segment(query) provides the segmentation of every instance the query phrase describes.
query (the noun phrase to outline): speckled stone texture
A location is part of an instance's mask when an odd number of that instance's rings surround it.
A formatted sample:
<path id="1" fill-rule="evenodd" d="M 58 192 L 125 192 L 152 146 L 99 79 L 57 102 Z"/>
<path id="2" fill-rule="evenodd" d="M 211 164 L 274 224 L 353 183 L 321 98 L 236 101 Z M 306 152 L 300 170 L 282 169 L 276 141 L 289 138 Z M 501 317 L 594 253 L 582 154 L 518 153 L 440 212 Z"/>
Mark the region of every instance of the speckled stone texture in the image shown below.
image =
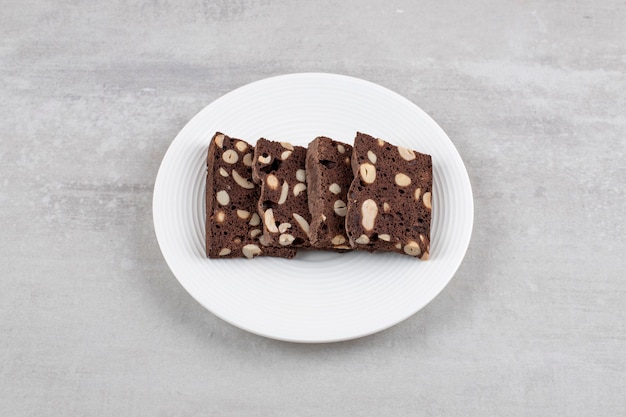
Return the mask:
<path id="1" fill-rule="evenodd" d="M 616 0 L 555 2 L 478 0 L 473 2 L 396 0 L 291 2 L 282 0 L 56 2 L 6 0 L 0 11 L 0 415 L 4 417 L 55 416 L 419 416 L 626 416 L 626 261 L 626 191 L 626 3 Z M 307 71 L 335 72 L 360 77 L 397 91 L 429 113 L 450 136 L 467 166 L 475 197 L 475 225 L 467 256 L 449 286 L 421 312 L 385 332 L 351 342 L 309 346 L 271 341 L 232 327 L 199 306 L 177 282 L 162 257 L 152 227 L 152 188 L 161 159 L 180 128 L 207 104 L 236 87 L 268 76 Z"/>

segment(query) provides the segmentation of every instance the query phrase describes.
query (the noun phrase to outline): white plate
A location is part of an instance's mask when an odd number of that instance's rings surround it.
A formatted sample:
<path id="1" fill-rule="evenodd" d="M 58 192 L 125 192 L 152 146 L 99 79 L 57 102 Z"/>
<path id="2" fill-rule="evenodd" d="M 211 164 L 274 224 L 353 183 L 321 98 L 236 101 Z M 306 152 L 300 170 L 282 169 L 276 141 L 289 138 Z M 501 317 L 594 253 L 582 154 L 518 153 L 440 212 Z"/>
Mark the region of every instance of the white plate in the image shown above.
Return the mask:
<path id="1" fill-rule="evenodd" d="M 224 320 L 242 329 L 271 338 L 297 342 L 329 342 L 356 338 L 383 330 L 411 316 L 437 296 L 448 283 L 461 263 L 469 243 L 473 222 L 473 201 L 471 187 L 465 167 L 455 147 L 441 128 L 423 111 L 405 98 L 381 86 L 359 79 L 334 74 L 306 73 L 268 78 L 239 88 L 214 101 L 194 117 L 175 138 L 164 157 L 156 179 L 153 201 L 153 212 L 156 235 L 165 260 L 180 283 L 199 303 Z M 255 259 L 213 260 L 205 258 L 204 227 L 205 220 L 204 203 L 206 150 L 215 130 L 255 143 L 260 136 L 305 146 L 319 134 L 352 143 L 357 130 L 433 155 L 433 210 L 430 260 L 426 261 L 396 254 L 307 252 L 298 254 L 293 260 L 260 257 Z"/>

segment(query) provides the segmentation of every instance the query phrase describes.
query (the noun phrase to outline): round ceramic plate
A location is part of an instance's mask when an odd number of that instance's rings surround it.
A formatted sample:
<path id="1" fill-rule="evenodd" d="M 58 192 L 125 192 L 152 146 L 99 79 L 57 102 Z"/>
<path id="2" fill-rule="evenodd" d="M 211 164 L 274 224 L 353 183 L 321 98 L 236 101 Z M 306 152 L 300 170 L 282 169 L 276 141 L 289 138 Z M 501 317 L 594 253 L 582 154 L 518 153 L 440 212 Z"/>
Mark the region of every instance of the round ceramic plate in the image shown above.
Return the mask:
<path id="1" fill-rule="evenodd" d="M 276 339 L 298 342 L 327 342 L 351 339 L 381 331 L 413 315 L 438 295 L 454 275 L 467 250 L 473 225 L 473 198 L 467 171 L 455 147 L 441 128 L 423 111 L 405 98 L 383 87 L 360 79 L 333 74 L 305 73 L 268 78 L 239 88 L 214 101 L 194 117 L 175 138 L 164 157 L 156 179 L 153 200 L 153 212 L 156 235 L 165 260 L 180 283 L 200 304 L 227 322 L 253 333 Z M 328 252 L 302 251 L 292 260 L 270 258 L 210 260 L 205 257 L 205 208 L 204 203 L 207 147 L 216 130 L 254 143 L 261 137 L 305 146 L 316 137 L 322 135 L 351 144 L 357 130 L 430 155 L 433 161 L 433 207 L 430 260 L 426 261 L 393 253 L 369 253 L 356 251 L 342 254 Z"/>

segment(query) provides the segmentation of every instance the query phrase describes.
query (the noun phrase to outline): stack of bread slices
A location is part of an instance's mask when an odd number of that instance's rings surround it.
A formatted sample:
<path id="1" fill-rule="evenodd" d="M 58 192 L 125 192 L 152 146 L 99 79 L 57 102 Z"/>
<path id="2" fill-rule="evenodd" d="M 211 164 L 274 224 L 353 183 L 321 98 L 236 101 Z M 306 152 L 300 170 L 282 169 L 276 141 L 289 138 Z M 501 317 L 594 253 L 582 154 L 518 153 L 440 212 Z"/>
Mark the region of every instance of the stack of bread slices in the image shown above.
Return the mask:
<path id="1" fill-rule="evenodd" d="M 330 250 L 340 252 L 355 250 L 396 252 L 425 260 L 429 259 L 432 204 L 432 161 L 431 156 L 358 132 L 352 145 L 321 136 L 316 138 L 306 147 L 260 138 L 253 147 L 247 141 L 216 132 L 208 148 L 206 194 L 206 253 L 209 258 L 252 258 L 259 256 L 293 258 L 299 250 Z"/>

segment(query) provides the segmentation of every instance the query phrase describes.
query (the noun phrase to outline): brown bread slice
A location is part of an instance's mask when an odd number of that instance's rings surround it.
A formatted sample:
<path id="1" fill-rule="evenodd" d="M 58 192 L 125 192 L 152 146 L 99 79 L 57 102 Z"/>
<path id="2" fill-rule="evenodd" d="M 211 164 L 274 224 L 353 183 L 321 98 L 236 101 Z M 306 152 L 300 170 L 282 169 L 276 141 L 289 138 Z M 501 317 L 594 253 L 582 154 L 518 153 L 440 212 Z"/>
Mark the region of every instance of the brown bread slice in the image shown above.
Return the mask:
<path id="1" fill-rule="evenodd" d="M 432 205 L 432 161 L 431 156 L 391 144 L 363 133 L 357 133 L 352 156 L 352 169 L 355 177 L 348 193 L 348 207 L 346 219 L 346 230 L 352 246 L 358 249 L 370 251 L 391 251 L 418 257 L 424 260 L 428 259 L 430 250 L 430 232 Z"/>
<path id="2" fill-rule="evenodd" d="M 352 146 L 321 136 L 312 141 L 308 146 L 306 164 L 308 195 L 308 204 L 311 215 L 310 236 L 311 246 L 321 249 L 333 249 L 339 251 L 351 250 L 345 230 L 345 223 L 347 196 L 348 190 L 354 178 L 351 165 Z"/>
<path id="3" fill-rule="evenodd" d="M 306 158 L 306 148 L 285 142 L 274 142 L 261 137 L 255 146 L 252 175 L 255 182 L 260 183 L 261 192 L 258 204 L 258 213 L 264 221 L 263 243 L 271 246 L 294 247 L 310 247 L 309 234 L 310 216 L 308 205 L 305 162 Z"/>
<path id="4" fill-rule="evenodd" d="M 263 227 L 262 220 L 256 212 L 261 188 L 252 182 L 252 164 L 254 148 L 241 139 L 232 138 L 218 132 L 213 137 L 208 150 L 207 165 L 206 200 L 206 253 L 209 258 L 236 258 L 245 257 L 250 258 L 261 255 L 288 258 L 293 258 L 296 253 L 295 249 L 264 247 L 260 242 Z"/>

